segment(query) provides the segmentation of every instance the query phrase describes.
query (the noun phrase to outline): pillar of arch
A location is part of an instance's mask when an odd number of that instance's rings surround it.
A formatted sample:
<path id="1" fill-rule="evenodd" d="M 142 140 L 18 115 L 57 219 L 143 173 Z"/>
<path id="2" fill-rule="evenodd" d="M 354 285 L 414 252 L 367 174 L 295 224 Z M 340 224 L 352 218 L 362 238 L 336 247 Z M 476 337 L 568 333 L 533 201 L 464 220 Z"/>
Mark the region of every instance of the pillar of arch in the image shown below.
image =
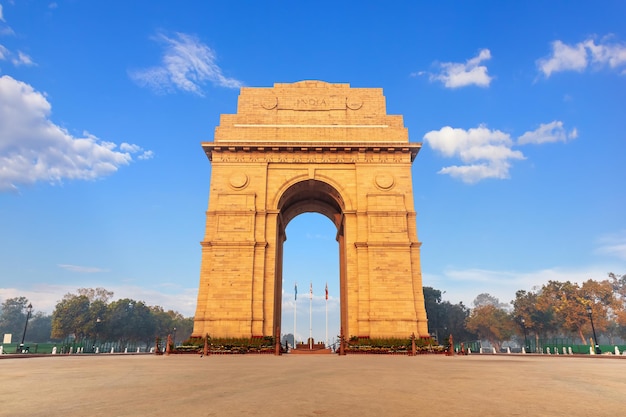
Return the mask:
<path id="1" fill-rule="evenodd" d="M 400 115 L 387 115 L 382 88 L 352 88 L 347 84 L 332 84 L 319 81 L 303 81 L 291 84 L 275 84 L 273 88 L 241 88 L 236 114 L 222 114 L 212 142 L 201 144 L 212 165 L 210 192 L 202 254 L 199 289 L 193 336 L 232 337 L 273 336 L 280 327 L 282 300 L 282 257 L 286 225 L 296 216 L 305 212 L 322 213 L 336 225 L 339 246 L 341 325 L 345 335 L 374 338 L 428 336 L 421 277 L 420 252 L 413 199 L 411 165 L 422 144 L 410 143 Z"/>

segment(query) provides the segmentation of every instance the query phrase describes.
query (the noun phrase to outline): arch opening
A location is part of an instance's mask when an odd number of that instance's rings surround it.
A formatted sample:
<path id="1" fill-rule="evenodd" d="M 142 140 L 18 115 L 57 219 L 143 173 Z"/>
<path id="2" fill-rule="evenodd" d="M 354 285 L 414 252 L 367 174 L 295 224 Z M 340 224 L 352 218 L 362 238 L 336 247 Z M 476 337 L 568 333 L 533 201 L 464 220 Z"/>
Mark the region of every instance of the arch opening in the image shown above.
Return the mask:
<path id="1" fill-rule="evenodd" d="M 286 336 L 292 334 L 298 343 L 307 343 L 309 336 L 316 342 L 325 342 L 327 346 L 333 346 L 340 331 L 339 264 L 338 244 L 336 240 L 336 227 L 324 216 L 318 213 L 302 213 L 291 220 L 286 229 L 287 239 L 284 244 L 282 295 L 281 339 L 283 344 Z M 312 300 L 309 293 L 312 284 L 313 294 Z M 292 339 L 288 339 L 291 346 L 293 346 Z M 328 298 L 326 298 L 326 288 L 328 288 Z M 294 289 L 297 283 L 297 295 Z"/>
<path id="2" fill-rule="evenodd" d="M 339 230 L 341 219 L 341 215 L 345 207 L 343 200 L 339 192 L 332 186 L 324 182 L 317 180 L 305 180 L 292 185 L 283 194 L 279 200 L 278 207 L 281 213 L 283 224 L 286 226 L 293 218 L 302 213 L 311 212 L 317 212 L 329 218 Z"/>
<path id="3" fill-rule="evenodd" d="M 322 181 L 316 180 L 306 180 L 291 185 L 283 194 L 278 202 L 279 215 L 277 229 L 277 248 L 275 285 L 274 328 L 281 329 L 281 334 L 288 334 L 287 328 L 294 330 L 295 321 L 307 323 L 297 319 L 297 313 L 292 323 L 288 324 L 282 320 L 287 320 L 282 311 L 283 303 L 283 285 L 288 287 L 294 284 L 290 281 L 299 282 L 299 290 L 301 297 L 310 291 L 310 282 L 314 281 L 314 277 L 302 275 L 297 272 L 297 265 L 290 264 L 285 277 L 284 258 L 285 249 L 284 245 L 287 238 L 287 228 L 290 224 L 294 224 L 297 230 L 301 219 L 311 219 L 311 213 L 320 214 L 330 220 L 334 226 L 335 234 L 334 238 L 338 245 L 338 253 L 335 257 L 335 274 L 328 272 L 333 278 L 329 279 L 334 295 L 331 300 L 334 314 L 339 304 L 339 317 L 335 314 L 335 325 L 332 330 L 329 322 L 329 328 L 328 339 L 325 330 L 323 339 L 319 340 L 319 318 L 316 314 L 316 335 L 313 339 L 329 344 L 339 333 L 338 328 L 343 327 L 344 309 L 344 303 L 341 302 L 342 286 L 345 276 L 345 248 L 343 236 L 343 220 L 344 202 L 339 192 L 332 186 Z M 317 276 L 312 298 L 316 301 L 316 311 L 319 306 L 320 295 L 325 300 L 325 289 L 319 281 L 324 279 Z M 295 336 L 297 341 L 308 341 L 310 327 L 306 325 L 306 332 L 298 331 L 296 325 Z M 288 303 L 292 315 L 298 306 L 294 295 L 293 304 Z M 304 279 L 292 279 L 295 275 Z M 319 219 L 315 224 L 320 225 Z M 295 231 L 301 235 L 302 231 Z M 292 296 L 295 293 L 288 291 Z M 304 217 L 300 216 L 307 213 Z"/>

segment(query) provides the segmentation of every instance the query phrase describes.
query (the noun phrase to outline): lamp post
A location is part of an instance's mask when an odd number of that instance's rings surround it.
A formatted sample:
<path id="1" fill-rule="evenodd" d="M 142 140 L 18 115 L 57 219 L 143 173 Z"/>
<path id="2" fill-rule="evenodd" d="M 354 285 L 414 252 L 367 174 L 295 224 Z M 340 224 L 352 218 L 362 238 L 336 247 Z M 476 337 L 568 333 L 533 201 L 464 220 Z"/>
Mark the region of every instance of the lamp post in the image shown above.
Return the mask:
<path id="1" fill-rule="evenodd" d="M 529 345 L 528 347 L 527 335 L 527 331 L 525 323 L 525 320 L 522 316 L 521 321 L 521 323 L 523 328 L 524 334 L 524 347 L 527 354 L 530 349 Z"/>
<path id="2" fill-rule="evenodd" d="M 590 305 L 587 305 L 586 309 L 588 316 L 589 316 L 592 328 L 595 346 L 595 353 L 597 354 L 601 354 L 601 350 L 598 343 L 592 316 L 592 309 Z"/>
<path id="3" fill-rule="evenodd" d="M 96 336 L 94 342 L 94 349 L 93 347 L 94 353 L 99 353 L 98 344 L 97 346 L 97 341 L 99 334 L 99 328 L 101 324 L 102 321 L 100 317 L 97 317 L 96 322 Z"/>
<path id="4" fill-rule="evenodd" d="M 173 330 L 173 342 L 175 348 L 176 346 L 176 327 L 174 327 Z"/>
<path id="5" fill-rule="evenodd" d="M 25 336 L 27 330 L 28 322 L 30 318 L 32 311 L 32 304 L 28 303 L 30 304 L 27 307 L 27 316 L 23 333 L 21 341 L 19 348 L 19 353 L 22 353 L 23 351 L 24 346 Z"/>

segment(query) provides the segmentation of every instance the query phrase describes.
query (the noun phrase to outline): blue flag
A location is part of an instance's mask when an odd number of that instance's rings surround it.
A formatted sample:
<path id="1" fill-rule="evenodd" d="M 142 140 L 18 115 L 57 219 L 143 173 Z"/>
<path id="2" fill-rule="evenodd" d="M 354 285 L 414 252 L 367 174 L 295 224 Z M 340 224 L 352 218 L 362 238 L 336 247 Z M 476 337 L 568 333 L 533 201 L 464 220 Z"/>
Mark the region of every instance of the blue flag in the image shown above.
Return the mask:
<path id="1" fill-rule="evenodd" d="M 295 285 L 294 290 L 294 300 L 297 300 L 297 283 L 293 284 Z"/>

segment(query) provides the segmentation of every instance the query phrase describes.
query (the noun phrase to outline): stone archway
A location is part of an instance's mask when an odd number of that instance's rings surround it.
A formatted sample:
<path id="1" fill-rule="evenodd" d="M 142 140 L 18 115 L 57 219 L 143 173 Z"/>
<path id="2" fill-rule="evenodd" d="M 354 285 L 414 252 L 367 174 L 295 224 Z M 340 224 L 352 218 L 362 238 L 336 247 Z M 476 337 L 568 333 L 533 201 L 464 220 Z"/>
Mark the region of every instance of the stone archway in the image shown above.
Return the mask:
<path id="1" fill-rule="evenodd" d="M 281 195 L 276 208 L 282 214 L 278 217 L 277 232 L 276 280 L 274 328 L 281 328 L 282 300 L 280 296 L 282 292 L 283 246 L 286 239 L 286 229 L 291 220 L 302 213 L 320 213 L 332 221 L 337 230 L 336 239 L 339 245 L 339 265 L 340 299 L 344 293 L 345 272 L 346 268 L 344 229 L 344 220 L 345 204 L 341 195 L 336 189 L 327 183 L 319 180 L 303 180 L 292 185 Z M 347 328 L 347 320 L 346 309 L 342 309 L 340 314 L 341 328 Z"/>
<path id="2" fill-rule="evenodd" d="M 337 227 L 340 252 L 340 282 L 341 324 L 345 335 L 376 338 L 389 337 L 428 336 L 420 264 L 420 243 L 417 238 L 412 186 L 411 165 L 422 145 L 409 142 L 401 116 L 387 115 L 382 89 L 350 88 L 349 84 L 333 84 L 317 81 L 305 81 L 292 84 L 277 84 L 272 88 L 241 88 L 237 114 L 222 114 L 213 142 L 202 143 L 203 149 L 212 163 L 212 171 L 197 305 L 193 336 L 234 337 L 272 336 L 280 325 L 282 270 L 282 250 L 286 226 L 292 218 L 303 212 L 317 212 L 329 217 Z"/>

